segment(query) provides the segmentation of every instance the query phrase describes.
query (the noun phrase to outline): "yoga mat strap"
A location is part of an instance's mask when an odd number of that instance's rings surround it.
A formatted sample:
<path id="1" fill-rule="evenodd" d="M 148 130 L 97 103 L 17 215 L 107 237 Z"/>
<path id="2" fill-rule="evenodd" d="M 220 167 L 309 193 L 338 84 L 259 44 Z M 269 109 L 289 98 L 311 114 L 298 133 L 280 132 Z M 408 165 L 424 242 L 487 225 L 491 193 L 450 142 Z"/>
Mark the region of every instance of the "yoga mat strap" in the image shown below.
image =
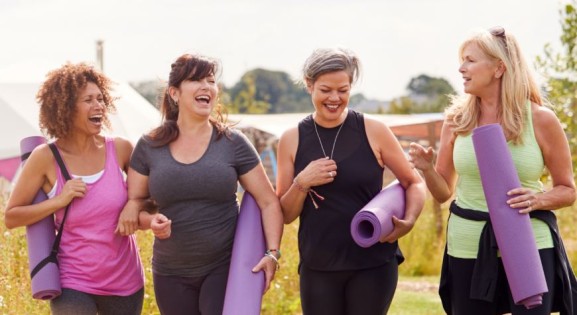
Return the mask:
<path id="1" fill-rule="evenodd" d="M 70 206 L 70 202 L 66 207 L 62 221 L 56 237 L 54 241 L 52 249 L 50 255 L 39 262 L 33 269 L 31 273 L 31 279 L 46 265 L 51 262 L 52 262 L 58 265 L 57 255 L 65 221 L 67 217 L 68 211 Z M 64 164 L 63 160 L 56 147 L 54 143 L 50 143 L 49 146 L 59 166 L 61 172 L 63 176 L 67 181 L 71 179 L 71 177 L 66 168 Z"/>
<path id="2" fill-rule="evenodd" d="M 31 272 L 31 278 L 35 278 L 33 277 L 45 266 L 49 263 L 54 263 L 58 266 L 57 255 L 57 251 L 52 250 L 50 255 L 38 263 Z"/>

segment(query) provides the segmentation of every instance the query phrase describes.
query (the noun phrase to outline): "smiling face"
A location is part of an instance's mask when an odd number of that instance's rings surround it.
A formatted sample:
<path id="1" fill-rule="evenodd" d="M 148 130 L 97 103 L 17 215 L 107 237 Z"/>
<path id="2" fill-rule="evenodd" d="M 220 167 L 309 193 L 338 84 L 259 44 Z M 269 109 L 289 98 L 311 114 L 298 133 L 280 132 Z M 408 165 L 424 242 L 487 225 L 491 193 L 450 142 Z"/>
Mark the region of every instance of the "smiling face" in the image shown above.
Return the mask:
<path id="1" fill-rule="evenodd" d="M 178 103 L 180 113 L 186 115 L 191 115 L 208 119 L 216 103 L 219 89 L 214 75 L 209 75 L 209 76 L 196 80 L 189 79 L 181 82 L 179 89 L 172 87 L 171 88 L 170 92 L 172 99 Z"/>
<path id="2" fill-rule="evenodd" d="M 341 117 L 346 113 L 350 95 L 351 85 L 351 77 L 344 71 L 335 71 L 319 75 L 316 81 L 307 83 L 307 89 L 311 95 L 312 101 L 315 108 L 315 121 L 325 127 L 333 127 L 340 124 L 343 120 Z"/>
<path id="3" fill-rule="evenodd" d="M 464 80 L 464 92 L 480 97 L 486 95 L 499 88 L 501 77 L 503 73 L 503 69 L 499 61 L 491 58 L 484 53 L 478 45 L 474 43 L 469 43 L 462 51 L 462 62 L 459 71 L 461 73 Z"/>
<path id="4" fill-rule="evenodd" d="M 95 135 L 101 132 L 103 125 L 103 120 L 105 116 L 105 106 L 103 94 L 97 85 L 92 82 L 87 82 L 86 87 L 79 92 L 76 102 L 76 108 L 73 120 L 74 128 L 75 132 L 83 132 L 91 135 Z"/>

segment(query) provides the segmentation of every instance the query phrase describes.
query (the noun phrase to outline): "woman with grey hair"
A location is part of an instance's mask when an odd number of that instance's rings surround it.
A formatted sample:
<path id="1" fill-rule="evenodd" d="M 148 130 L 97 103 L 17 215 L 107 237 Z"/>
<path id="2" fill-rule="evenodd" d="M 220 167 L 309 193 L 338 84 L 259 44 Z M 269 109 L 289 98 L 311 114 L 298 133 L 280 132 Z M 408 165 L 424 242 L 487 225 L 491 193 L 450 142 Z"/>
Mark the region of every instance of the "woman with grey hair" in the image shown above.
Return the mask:
<path id="1" fill-rule="evenodd" d="M 300 287 L 303 313 L 308 315 L 331 314 L 352 314 L 381 315 L 388 310 L 395 291 L 398 277 L 398 265 L 403 259 L 396 241 L 411 230 L 421 211 L 425 198 L 425 186 L 416 172 L 412 170 L 397 139 L 388 127 L 379 121 L 365 116 L 361 113 L 348 109 L 351 87 L 359 78 L 360 62 L 352 52 L 342 49 L 317 49 L 307 60 L 303 69 L 303 82 L 312 99 L 314 112 L 281 136 L 278 149 L 278 163 L 277 194 L 280 198 L 286 225 L 299 217 Z M 383 184 L 383 170 L 389 167 L 406 190 L 406 213 L 403 219 L 393 217 L 394 231 L 381 238 L 379 243 L 368 248 L 362 248 L 353 241 L 350 231 L 351 220 L 356 213 L 381 191 Z"/>

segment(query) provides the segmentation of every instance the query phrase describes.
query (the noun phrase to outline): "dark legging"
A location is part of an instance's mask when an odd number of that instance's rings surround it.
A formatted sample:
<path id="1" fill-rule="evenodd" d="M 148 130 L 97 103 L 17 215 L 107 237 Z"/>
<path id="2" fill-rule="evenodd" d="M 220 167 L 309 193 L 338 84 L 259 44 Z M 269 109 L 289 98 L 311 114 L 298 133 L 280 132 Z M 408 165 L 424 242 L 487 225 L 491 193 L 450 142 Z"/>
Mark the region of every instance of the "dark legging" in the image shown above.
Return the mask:
<path id="1" fill-rule="evenodd" d="M 498 309 L 498 305 L 509 304 L 513 315 L 550 315 L 553 302 L 555 283 L 555 254 L 554 249 L 543 249 L 539 251 L 549 292 L 543 295 L 543 301 L 542 305 L 531 309 L 527 309 L 522 305 L 515 305 L 513 301 L 509 286 L 506 277 L 503 265 L 499 258 L 499 270 L 497 288 L 495 295 L 496 300 L 492 303 L 480 300 L 472 299 L 469 296 L 471 284 L 471 278 L 474 266 L 475 259 L 462 259 L 449 256 L 450 283 L 451 293 L 452 315 L 481 315 L 502 314 L 506 312 Z M 508 299 L 504 301 L 497 300 L 501 298 Z"/>
<path id="2" fill-rule="evenodd" d="M 309 269 L 304 266 L 300 267 L 300 289 L 303 315 L 356 315 L 360 314 L 367 315 L 382 315 L 387 312 L 393 297 L 396 288 L 398 277 L 398 262 L 393 259 L 385 265 L 369 269 L 350 271 L 318 271 Z"/>
<path id="3" fill-rule="evenodd" d="M 50 306 L 52 315 L 139 315 L 140 315 L 142 310 L 144 292 L 143 288 L 131 295 L 127 296 L 107 296 L 90 294 L 71 289 L 64 288 L 61 295 L 55 299 L 51 300 Z"/>
<path id="4" fill-rule="evenodd" d="M 161 314 L 166 315 L 221 315 L 223 309 L 226 286 L 228 275 L 229 265 L 225 264 L 212 271 L 206 276 L 200 277 L 162 276 L 153 273 L 154 288 L 157 302 Z"/>

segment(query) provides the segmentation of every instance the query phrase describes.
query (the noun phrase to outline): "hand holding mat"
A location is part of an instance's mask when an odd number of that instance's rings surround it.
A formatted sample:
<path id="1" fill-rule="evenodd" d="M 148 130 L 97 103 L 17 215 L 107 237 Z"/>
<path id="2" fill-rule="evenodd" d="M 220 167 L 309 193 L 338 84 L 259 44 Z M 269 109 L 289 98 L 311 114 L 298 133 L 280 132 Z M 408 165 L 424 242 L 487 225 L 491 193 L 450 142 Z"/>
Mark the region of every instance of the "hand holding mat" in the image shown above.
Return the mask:
<path id="1" fill-rule="evenodd" d="M 229 272 L 224 304 L 223 315 L 232 315 L 236 314 L 251 315 L 259 315 L 261 311 L 262 296 L 264 291 L 265 283 L 265 279 L 264 270 L 253 274 L 252 269 L 262 258 L 266 249 L 264 235 L 261 220 L 261 212 L 256 202 L 250 193 L 244 192 L 240 208 L 235 235 Z"/>
<path id="2" fill-rule="evenodd" d="M 502 129 L 499 124 L 490 124 L 473 129 L 472 138 L 484 192 L 492 225 L 514 301 L 518 305 L 523 304 L 527 309 L 542 305 L 542 295 L 548 291 L 544 273 L 531 224 L 529 215 L 520 213 L 507 204 L 508 197 L 507 192 L 512 189 L 522 187 Z"/>
<path id="3" fill-rule="evenodd" d="M 51 215 L 39 221 L 26 227 L 26 235 L 28 247 L 29 265 L 30 273 L 35 268 L 37 264 L 50 255 L 55 238 L 55 226 L 53 216 Z M 34 299 L 49 300 L 61 295 L 60 276 L 58 266 L 54 263 L 50 262 L 40 269 L 31 279 L 32 294 Z M 39 136 L 33 136 L 22 139 L 20 144 L 22 160 L 22 165 L 24 164 L 29 154 L 36 147 L 46 142 L 44 138 Z M 49 199 L 41 189 L 37 194 L 32 203 L 35 204 Z"/>
<path id="4" fill-rule="evenodd" d="M 351 234 L 355 242 L 360 246 L 364 248 L 370 247 L 378 242 L 381 237 L 387 235 L 393 231 L 394 227 L 392 217 L 394 216 L 400 219 L 404 218 L 405 204 L 405 190 L 398 181 L 395 181 L 382 190 L 353 217 L 351 224 Z"/>

